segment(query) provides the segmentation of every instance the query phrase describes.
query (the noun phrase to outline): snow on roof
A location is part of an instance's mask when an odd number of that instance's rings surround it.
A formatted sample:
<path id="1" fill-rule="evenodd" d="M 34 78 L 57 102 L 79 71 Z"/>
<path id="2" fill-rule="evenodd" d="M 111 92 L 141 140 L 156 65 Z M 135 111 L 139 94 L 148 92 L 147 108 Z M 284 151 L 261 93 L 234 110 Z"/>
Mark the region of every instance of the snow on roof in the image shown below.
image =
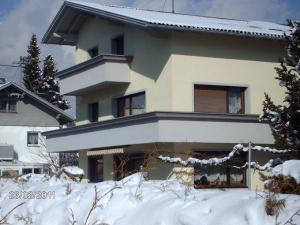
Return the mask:
<path id="1" fill-rule="evenodd" d="M 100 13 L 109 13 L 131 19 L 147 23 L 148 26 L 159 26 L 180 29 L 214 32 L 226 32 L 235 33 L 243 35 L 250 35 L 259 36 L 274 37 L 281 38 L 285 32 L 289 32 L 290 28 L 287 26 L 269 22 L 257 21 L 246 21 L 230 19 L 207 17 L 174 13 L 143 10 L 135 8 L 100 5 L 101 4 L 70 0 L 65 3 L 88 8 L 96 10 Z"/>

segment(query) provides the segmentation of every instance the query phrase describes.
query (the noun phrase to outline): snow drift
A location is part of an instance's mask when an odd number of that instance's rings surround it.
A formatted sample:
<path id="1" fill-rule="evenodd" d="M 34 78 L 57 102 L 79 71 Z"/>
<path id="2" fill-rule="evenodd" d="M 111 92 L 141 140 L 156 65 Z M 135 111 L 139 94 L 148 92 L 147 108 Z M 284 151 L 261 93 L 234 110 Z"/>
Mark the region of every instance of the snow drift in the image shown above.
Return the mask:
<path id="1" fill-rule="evenodd" d="M 265 213 L 265 199 L 261 197 L 263 193 L 258 194 L 245 189 L 238 189 L 224 190 L 216 189 L 196 190 L 192 187 L 188 187 L 174 180 L 162 181 L 145 181 L 143 174 L 137 173 L 118 182 L 110 181 L 94 184 L 65 183 L 55 179 L 43 176 L 29 175 L 23 177 L 17 181 L 4 179 L 0 180 L 1 191 L 0 204 L 0 216 L 2 217 L 17 205 L 24 202 L 24 204 L 14 210 L 8 218 L 8 223 L 15 225 L 23 225 L 26 219 L 36 225 L 67 225 L 76 220 L 76 225 L 92 224 L 111 225 L 232 225 L 275 225 L 275 217 L 269 216 Z M 284 224 L 300 207 L 300 197 L 295 195 L 282 195 L 278 197 L 286 199 L 286 208 L 282 211 L 277 220 L 278 224 Z M 44 198 L 37 199 L 35 195 L 30 198 L 17 197 L 13 194 L 21 192 L 31 193 L 43 192 L 52 194 Z M 99 199 L 94 210 L 88 215 L 95 199 L 96 191 Z M 294 224 L 300 224 L 300 217 L 295 217 Z"/>

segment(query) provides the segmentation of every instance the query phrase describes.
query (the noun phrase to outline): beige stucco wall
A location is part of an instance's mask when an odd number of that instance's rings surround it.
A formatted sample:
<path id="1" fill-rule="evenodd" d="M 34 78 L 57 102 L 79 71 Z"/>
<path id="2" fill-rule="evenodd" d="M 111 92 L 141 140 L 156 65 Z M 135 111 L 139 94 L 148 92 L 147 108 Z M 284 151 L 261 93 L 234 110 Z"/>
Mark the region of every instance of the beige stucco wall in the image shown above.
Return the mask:
<path id="1" fill-rule="evenodd" d="M 188 32 L 172 32 L 162 35 L 155 34 L 126 25 L 120 25 L 98 19 L 92 19 L 86 22 L 80 32 L 76 53 L 77 64 L 88 59 L 87 50 L 95 45 L 99 46 L 100 54 L 110 54 L 110 39 L 124 32 L 125 39 L 125 54 L 134 56 L 131 66 L 131 84 L 106 88 L 86 95 L 77 99 L 77 120 L 85 124 L 87 108 L 86 104 L 95 100 L 99 102 L 99 120 L 112 119 L 112 98 L 142 91 L 146 91 L 146 111 L 176 111 L 193 112 L 193 96 L 194 84 L 231 85 L 248 87 L 245 96 L 246 113 L 260 114 L 265 92 L 269 93 L 276 102 L 280 102 L 283 91 L 274 78 L 276 74 L 274 68 L 277 64 L 278 59 L 284 52 L 283 42 L 267 40 L 243 38 L 232 36 L 203 34 Z"/>
<path id="2" fill-rule="evenodd" d="M 168 40 L 152 36 L 144 31 L 138 30 L 132 27 L 118 25 L 101 20 L 94 19 L 87 22 L 82 28 L 79 37 L 79 41 L 76 49 L 76 62 L 79 63 L 88 59 L 87 50 L 95 45 L 99 46 L 100 54 L 110 54 L 110 39 L 124 32 L 125 39 L 125 55 L 135 56 L 131 64 L 131 84 L 127 86 L 126 85 L 106 88 L 92 93 L 88 93 L 84 96 L 77 99 L 77 121 L 80 123 L 86 123 L 86 115 L 87 109 L 86 104 L 97 99 L 99 103 L 99 120 L 103 120 L 112 118 L 112 98 L 118 97 L 143 91 L 146 91 L 146 112 L 160 110 L 167 111 L 171 109 L 171 75 L 170 44 Z"/>

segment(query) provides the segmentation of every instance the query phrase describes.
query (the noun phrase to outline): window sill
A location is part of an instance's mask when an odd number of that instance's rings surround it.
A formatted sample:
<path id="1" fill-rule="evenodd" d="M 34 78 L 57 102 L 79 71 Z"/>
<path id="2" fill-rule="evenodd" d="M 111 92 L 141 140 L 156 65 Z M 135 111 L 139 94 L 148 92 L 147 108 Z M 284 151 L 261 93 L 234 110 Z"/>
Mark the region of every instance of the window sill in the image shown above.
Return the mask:
<path id="1" fill-rule="evenodd" d="M 40 145 L 38 144 L 27 144 L 27 147 L 40 147 Z"/>

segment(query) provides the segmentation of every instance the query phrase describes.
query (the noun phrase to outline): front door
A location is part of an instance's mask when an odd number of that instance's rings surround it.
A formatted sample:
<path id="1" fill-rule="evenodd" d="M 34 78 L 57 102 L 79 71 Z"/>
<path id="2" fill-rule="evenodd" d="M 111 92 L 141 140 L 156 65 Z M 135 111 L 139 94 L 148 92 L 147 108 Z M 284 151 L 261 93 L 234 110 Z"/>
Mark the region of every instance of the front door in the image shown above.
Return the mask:
<path id="1" fill-rule="evenodd" d="M 98 182 L 102 182 L 103 180 L 103 157 L 101 156 L 92 156 L 94 157 L 89 157 L 89 176 L 90 182 L 96 183 Z"/>

